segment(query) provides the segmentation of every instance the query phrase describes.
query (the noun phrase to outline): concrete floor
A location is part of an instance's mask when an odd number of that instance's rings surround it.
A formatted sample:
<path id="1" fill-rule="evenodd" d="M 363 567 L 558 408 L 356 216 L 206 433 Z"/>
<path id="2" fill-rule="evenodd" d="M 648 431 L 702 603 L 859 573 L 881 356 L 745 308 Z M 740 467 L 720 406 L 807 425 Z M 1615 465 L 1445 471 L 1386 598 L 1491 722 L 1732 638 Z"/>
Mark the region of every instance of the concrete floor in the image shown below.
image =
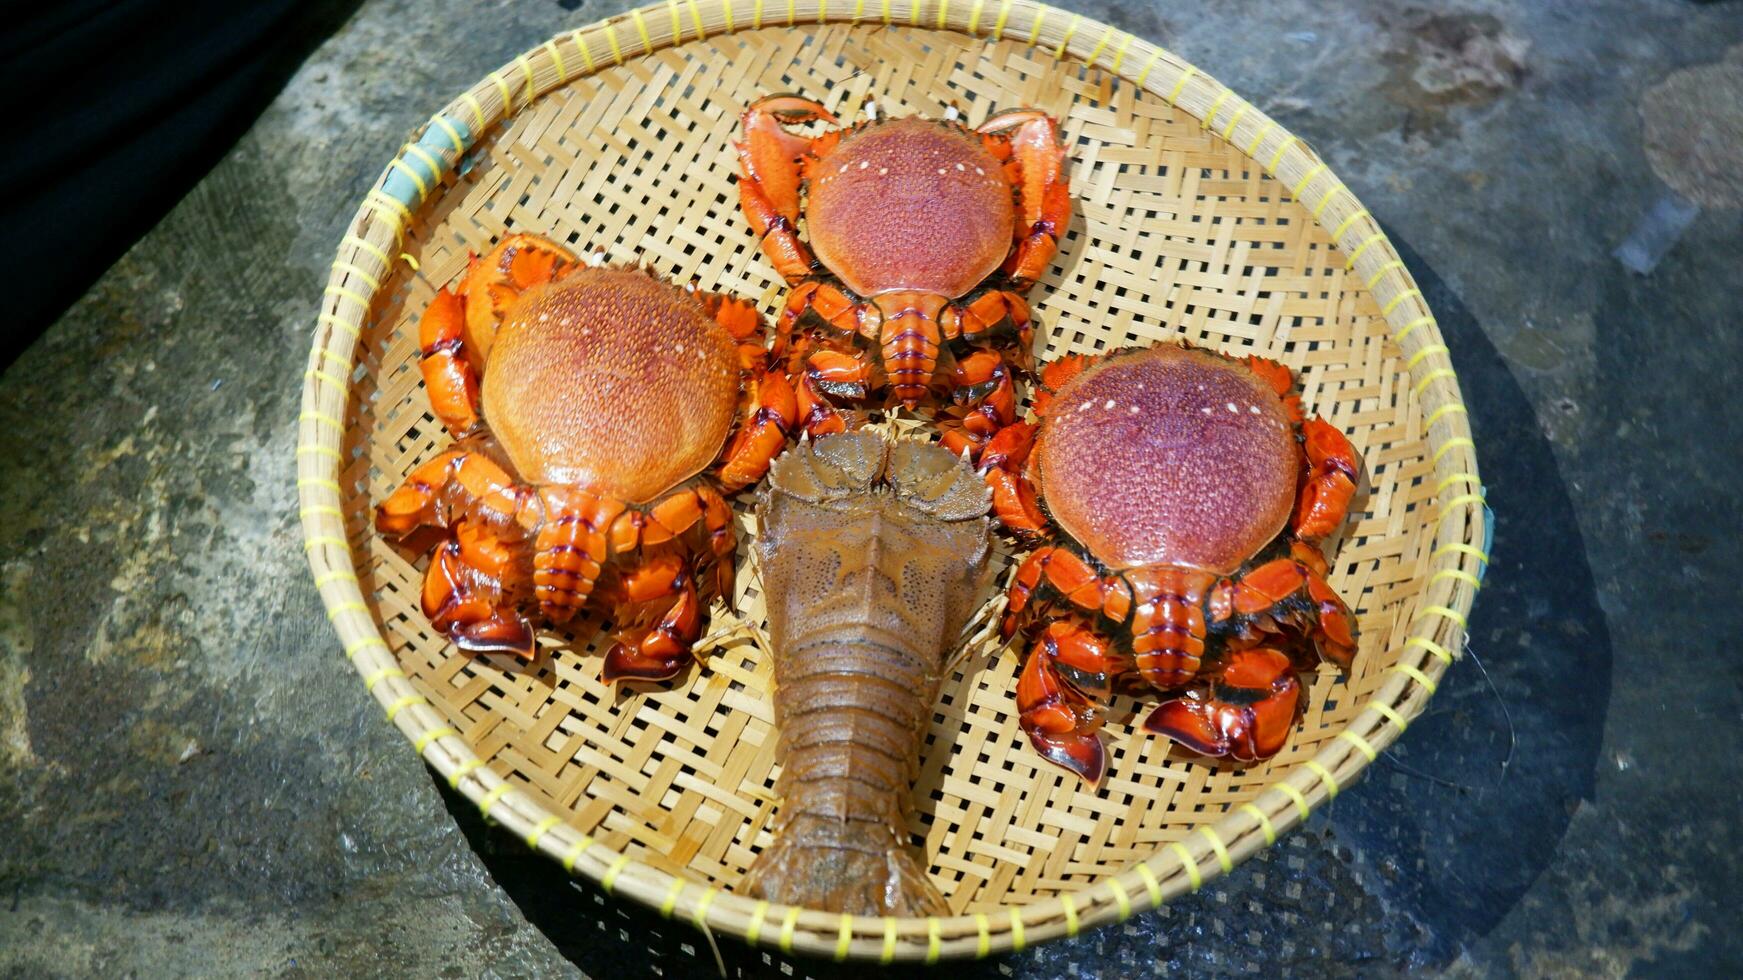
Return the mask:
<path id="1" fill-rule="evenodd" d="M 1454 346 L 1499 521 L 1496 564 L 1473 621 L 1474 660 L 1464 661 L 1391 757 L 1288 840 L 1197 895 L 1121 925 L 952 973 L 1038 976 L 1163 971 L 1376 975 L 1426 968 L 1454 973 L 1733 974 L 1743 970 L 1738 814 L 1743 807 L 1743 659 L 1729 646 L 1743 630 L 1731 549 L 1743 536 L 1737 447 L 1743 409 L 1723 383 L 1742 354 L 1743 4 L 1666 0 L 1410 4 L 1394 1 L 1092 3 L 1079 9 L 1176 49 L 1310 140 L 1403 246 Z M 300 552 L 291 475 L 299 372 L 333 243 L 386 156 L 440 101 L 532 44 L 615 10 L 593 2 L 434 5 L 371 1 L 315 55 L 232 153 L 16 364 L 0 384 L 0 424 L 14 439 L 0 471 L 0 976 L 236 973 L 334 975 L 686 974 L 714 969 L 696 934 L 601 897 L 453 808 L 338 659 Z M 775 963 L 728 940 L 723 950 L 736 976 Z"/>

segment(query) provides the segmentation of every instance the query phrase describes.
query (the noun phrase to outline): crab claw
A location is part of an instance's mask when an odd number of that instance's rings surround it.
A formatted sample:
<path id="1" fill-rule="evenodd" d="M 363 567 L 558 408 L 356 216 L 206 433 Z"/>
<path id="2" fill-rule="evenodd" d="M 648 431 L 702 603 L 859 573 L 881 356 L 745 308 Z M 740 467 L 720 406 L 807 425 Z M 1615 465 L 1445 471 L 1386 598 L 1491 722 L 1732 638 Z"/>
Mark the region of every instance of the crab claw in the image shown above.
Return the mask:
<path id="1" fill-rule="evenodd" d="M 1079 625 L 1066 621 L 1051 624 L 1032 648 L 1018 682 L 1016 694 L 1021 726 L 1038 752 L 1052 762 L 1077 774 L 1089 785 L 1098 785 L 1105 771 L 1105 750 L 1097 734 L 1102 720 L 1077 683 L 1088 683 L 1104 694 L 1110 688 L 1117 669 L 1104 640 Z"/>
<path id="2" fill-rule="evenodd" d="M 1360 460 L 1346 436 L 1331 424 L 1316 416 L 1303 422 L 1301 428 L 1308 470 L 1303 482 L 1294 520 L 1297 535 L 1308 540 L 1316 540 L 1333 533 L 1345 518 L 1349 503 L 1355 492 Z"/>
<path id="3" fill-rule="evenodd" d="M 719 476 L 724 490 L 734 492 L 759 480 L 784 446 L 789 434 L 797 425 L 798 413 L 795 393 L 787 378 L 776 370 L 763 375 L 757 385 L 754 405 L 748 408 L 738 431 L 724 453 Z"/>
<path id="4" fill-rule="evenodd" d="M 755 113 L 771 114 L 783 123 L 794 124 L 818 120 L 822 120 L 832 124 L 838 124 L 838 119 L 820 103 L 792 93 L 775 93 L 752 102 L 744 114 L 746 119 Z"/>
<path id="5" fill-rule="evenodd" d="M 786 132 L 782 125 L 822 119 L 834 125 L 837 118 L 820 104 L 793 94 L 767 96 L 751 104 L 741 116 L 742 139 L 736 143 L 740 166 L 740 205 L 755 232 L 762 240 L 763 251 L 776 268 L 791 284 L 809 274 L 813 257 L 799 240 L 796 227 L 799 216 L 802 172 L 800 161 L 812 147 L 809 139 Z"/>
<path id="6" fill-rule="evenodd" d="M 465 297 L 465 345 L 476 366 L 485 363 L 493 345 L 495 333 L 508 309 L 524 290 L 554 278 L 578 262 L 577 256 L 566 248 L 541 236 L 527 233 L 512 233 L 504 236 L 490 252 L 471 261 L 458 291 Z"/>
<path id="7" fill-rule="evenodd" d="M 477 367 L 465 342 L 466 304 L 462 297 L 448 288 L 437 291 L 419 321 L 420 367 L 433 411 L 455 437 L 463 437 L 477 429 L 481 418 L 479 408 L 481 390 Z"/>
<path id="8" fill-rule="evenodd" d="M 1040 384 L 1030 395 L 1036 416 L 1045 417 L 1053 396 L 1075 377 L 1083 372 L 1092 362 L 1093 358 L 1079 354 L 1073 354 L 1059 358 L 1048 363 L 1041 369 Z"/>
<path id="9" fill-rule="evenodd" d="M 451 638 L 460 649 L 474 653 L 511 653 L 523 660 L 532 661 L 536 652 L 536 637 L 529 620 L 500 603 L 499 577 L 506 567 L 507 554 L 501 543 L 482 529 L 467 521 L 455 527 L 455 535 L 434 552 L 422 588 L 421 607 L 433 627 Z"/>
<path id="10" fill-rule="evenodd" d="M 1207 689 L 1163 702 L 1142 722 L 1145 730 L 1163 735 L 1203 755 L 1251 763 L 1271 757 L 1282 747 L 1294 723 L 1302 689 L 1288 657 L 1277 650 L 1259 647 L 1231 653 L 1219 676 L 1213 679 Z"/>
<path id="11" fill-rule="evenodd" d="M 1249 571 L 1233 584 L 1230 604 L 1235 613 L 1272 620 L 1278 625 L 1264 629 L 1273 630 L 1279 627 L 1300 631 L 1310 637 L 1318 653 L 1324 659 L 1346 669 L 1352 664 L 1356 650 L 1356 634 L 1353 614 L 1315 567 L 1295 557 L 1275 559 Z"/>
<path id="12" fill-rule="evenodd" d="M 1026 109 L 1004 112 L 986 121 L 976 130 L 984 136 L 1008 141 L 1008 155 L 1014 163 L 1013 183 L 1018 187 L 1016 246 L 1006 264 L 1005 271 L 1018 283 L 1030 284 L 1040 277 L 1051 263 L 1070 216 L 1068 181 L 1064 171 L 1065 155 L 1059 131 L 1053 118 L 1038 110 Z"/>
<path id="13" fill-rule="evenodd" d="M 631 602 L 650 602 L 675 591 L 676 599 L 651 627 L 631 625 L 621 628 L 616 641 L 607 652 L 602 669 L 602 678 L 608 684 L 620 681 L 663 681 L 679 675 L 694 659 L 693 646 L 700 633 L 702 611 L 690 566 L 687 562 L 655 559 L 625 582 L 626 598 Z"/>

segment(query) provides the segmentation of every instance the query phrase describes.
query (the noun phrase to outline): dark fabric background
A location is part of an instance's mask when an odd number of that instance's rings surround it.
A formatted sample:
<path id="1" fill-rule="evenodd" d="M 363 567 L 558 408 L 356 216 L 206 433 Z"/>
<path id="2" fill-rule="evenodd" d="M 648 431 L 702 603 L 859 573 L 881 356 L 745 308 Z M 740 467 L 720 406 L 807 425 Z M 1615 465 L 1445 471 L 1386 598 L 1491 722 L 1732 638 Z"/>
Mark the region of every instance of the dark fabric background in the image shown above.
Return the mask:
<path id="1" fill-rule="evenodd" d="M 348 17 L 360 0 L 63 0 L 30 4 L 0 1 L 0 101 L 8 125 L 0 165 L 0 268 L 5 270 L 7 309 L 0 328 L 0 364 L 9 363 L 208 171 L 274 97 L 305 56 Z"/>

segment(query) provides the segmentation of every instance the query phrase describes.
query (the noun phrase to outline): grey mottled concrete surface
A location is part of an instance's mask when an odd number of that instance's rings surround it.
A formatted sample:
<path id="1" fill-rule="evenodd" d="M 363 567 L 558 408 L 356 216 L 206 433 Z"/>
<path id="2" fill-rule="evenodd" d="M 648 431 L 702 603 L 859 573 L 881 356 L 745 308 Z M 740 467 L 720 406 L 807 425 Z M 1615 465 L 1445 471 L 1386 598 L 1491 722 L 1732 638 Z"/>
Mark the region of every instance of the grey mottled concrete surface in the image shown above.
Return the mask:
<path id="1" fill-rule="evenodd" d="M 1394 755 L 1299 834 L 1198 895 L 1116 927 L 956 972 L 1021 975 L 1276 972 L 1371 975 L 1426 967 L 1460 973 L 1726 974 L 1742 970 L 1737 814 L 1743 807 L 1743 662 L 1734 547 L 1743 536 L 1736 448 L 1743 410 L 1727 383 L 1743 350 L 1738 255 L 1743 246 L 1743 4 L 1670 1 L 1095 3 L 1081 10 L 1172 47 L 1276 116 L 1313 144 L 1403 244 L 1453 337 L 1501 521 L 1497 564 L 1472 627 L 1495 690 L 1467 662 Z M 596 3 L 421 3 L 372 1 L 317 52 L 224 162 L 3 376 L 0 421 L 12 438 L 0 474 L 0 975 L 505 975 L 712 970 L 694 935 L 607 904 L 446 806 L 438 789 L 338 658 L 299 549 L 291 475 L 298 383 L 327 261 L 355 204 L 406 133 L 453 93 L 545 37 L 614 11 Z M 774 960 L 726 943 L 734 972 L 776 968 Z M 1611 253 L 1632 240 L 1646 275 L 1629 274 Z M 1505 704 L 1520 744 L 1506 771 Z"/>

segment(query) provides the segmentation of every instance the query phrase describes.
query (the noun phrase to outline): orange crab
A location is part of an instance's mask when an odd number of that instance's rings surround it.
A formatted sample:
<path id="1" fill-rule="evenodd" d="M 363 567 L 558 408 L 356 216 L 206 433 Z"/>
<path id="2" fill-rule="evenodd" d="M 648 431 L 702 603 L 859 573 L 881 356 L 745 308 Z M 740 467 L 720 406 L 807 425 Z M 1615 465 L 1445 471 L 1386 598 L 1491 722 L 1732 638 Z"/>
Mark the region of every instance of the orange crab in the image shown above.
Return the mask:
<path id="1" fill-rule="evenodd" d="M 799 96 L 777 94 L 755 102 L 741 115 L 743 138 L 738 144 L 741 205 L 766 255 L 791 288 L 776 332 L 797 396 L 803 426 L 813 436 L 846 428 L 837 406 L 863 400 L 886 386 L 893 400 L 911 409 L 936 387 L 946 390 L 957 406 L 945 419 L 944 445 L 975 456 L 993 432 L 1015 420 L 1014 370 L 1027 370 L 1033 333 L 1025 293 L 1049 266 L 1071 215 L 1063 149 L 1056 120 L 1036 110 L 1005 111 L 972 130 L 960 122 L 953 106 L 944 119 L 882 118 L 870 100 L 863 122 L 807 139 L 785 131 L 783 124 L 838 120 L 822 106 Z M 802 210 L 811 242 L 808 248 L 797 228 Z"/>
<path id="2" fill-rule="evenodd" d="M 377 530 L 401 537 L 430 526 L 446 532 L 429 561 L 421 607 L 433 626 L 468 652 L 508 652 L 530 660 L 536 648 L 531 610 L 548 623 L 563 624 L 595 597 L 607 600 L 616 632 L 604 664 L 605 679 L 669 679 L 688 665 L 709 595 L 730 595 L 735 538 L 726 495 L 758 480 L 783 446 L 796 418 L 795 395 L 782 373 L 765 371 L 762 317 L 744 301 L 679 288 L 639 268 L 596 266 L 538 235 L 508 235 L 483 259 L 474 258 L 457 289 L 441 289 L 420 320 L 421 367 L 432 408 L 458 442 L 418 468 L 376 509 Z"/>
<path id="3" fill-rule="evenodd" d="M 1105 768 L 1096 700 L 1116 690 L 1180 692 L 1154 709 L 1143 726 L 1202 754 L 1250 763 L 1275 755 L 1293 727 L 1301 701 L 1296 666 L 1310 645 L 1323 659 L 1348 669 L 1356 649 L 1354 616 L 1325 580 L 1328 565 L 1318 543 L 1342 525 L 1361 464 L 1347 437 L 1321 418 L 1305 418 L 1288 368 L 1258 357 L 1237 360 L 1185 345 L 1165 344 L 1088 358 L 1076 355 L 1046 366 L 1034 401 L 1038 423 L 1019 422 L 995 434 L 981 460 L 1001 523 L 1034 549 L 1021 564 L 1009 589 L 1004 635 L 1024 634 L 1034 640 L 1016 688 L 1021 725 L 1042 755 L 1097 784 Z"/>

